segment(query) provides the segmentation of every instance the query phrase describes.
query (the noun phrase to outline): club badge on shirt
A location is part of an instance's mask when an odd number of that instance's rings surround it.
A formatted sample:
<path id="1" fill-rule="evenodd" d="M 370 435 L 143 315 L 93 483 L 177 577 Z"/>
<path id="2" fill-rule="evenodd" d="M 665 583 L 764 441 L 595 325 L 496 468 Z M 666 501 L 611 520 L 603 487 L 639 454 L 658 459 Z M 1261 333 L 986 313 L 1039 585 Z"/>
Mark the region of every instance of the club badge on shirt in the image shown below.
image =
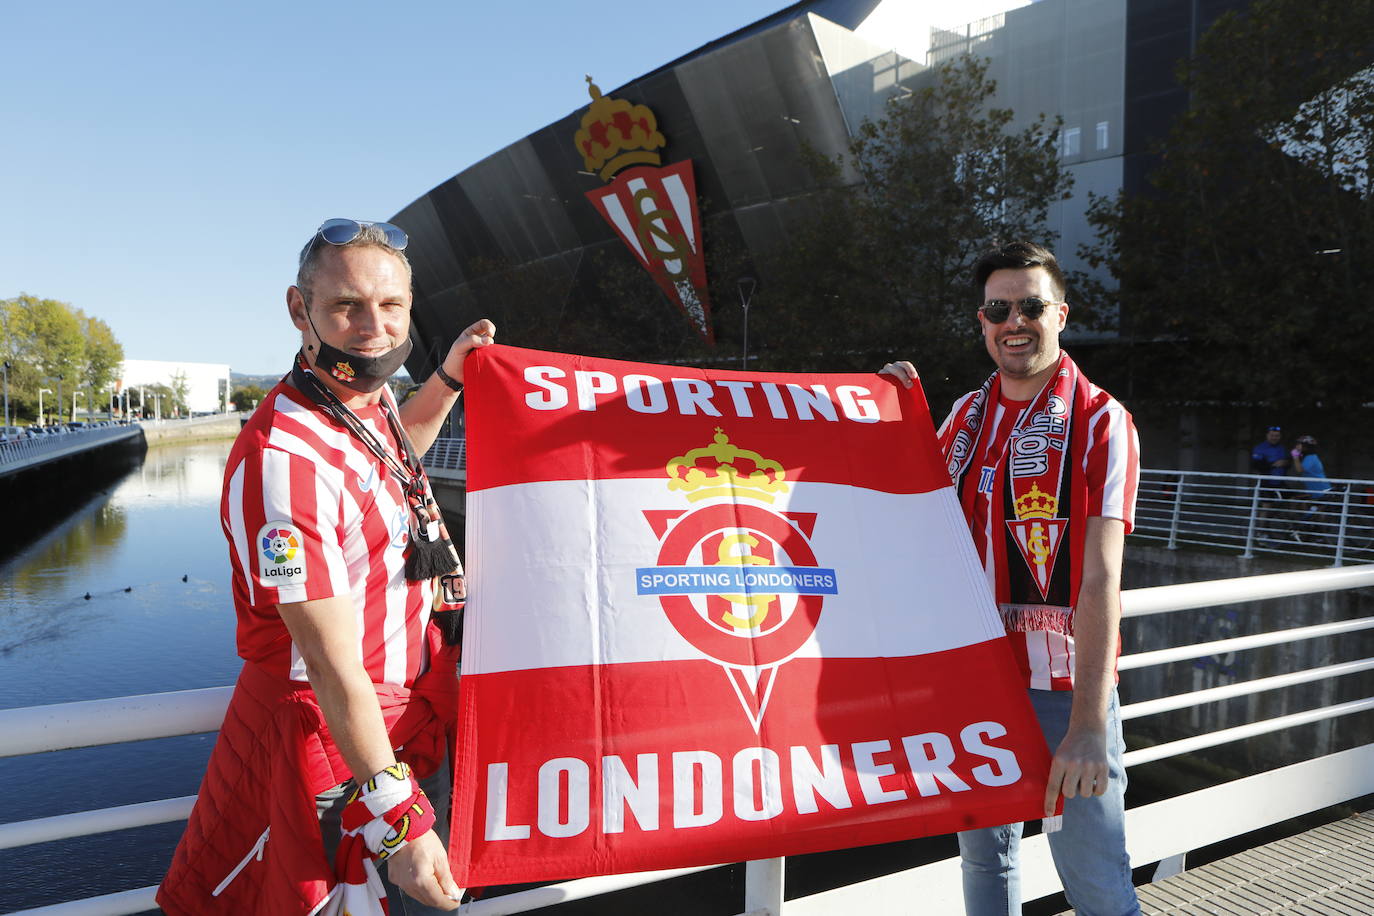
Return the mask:
<path id="1" fill-rule="evenodd" d="M 298 528 L 286 521 L 270 521 L 260 529 L 257 539 L 259 554 L 259 580 L 262 586 L 277 588 L 303 584 L 307 576 L 306 556 L 303 546 L 303 538 Z"/>

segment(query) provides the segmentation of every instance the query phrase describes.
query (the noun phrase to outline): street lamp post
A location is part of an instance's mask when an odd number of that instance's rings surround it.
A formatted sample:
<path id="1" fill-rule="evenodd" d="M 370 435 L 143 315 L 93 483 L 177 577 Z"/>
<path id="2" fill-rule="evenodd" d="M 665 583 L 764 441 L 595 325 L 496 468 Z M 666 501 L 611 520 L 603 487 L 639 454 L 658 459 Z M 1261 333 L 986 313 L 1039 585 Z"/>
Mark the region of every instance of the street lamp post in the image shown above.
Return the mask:
<path id="1" fill-rule="evenodd" d="M 59 422 L 60 420 L 60 409 L 64 402 L 61 394 L 62 387 L 61 383 L 64 378 L 64 374 L 60 374 L 56 377 L 57 381 L 57 389 L 56 394 L 57 402 L 56 413 L 57 411 Z"/>
<path id="2" fill-rule="evenodd" d="M 743 332 L 742 369 L 747 369 L 748 335 L 748 314 L 751 301 L 756 288 L 756 280 L 751 277 L 743 277 L 738 282 L 738 287 L 743 313 Z"/>
<path id="3" fill-rule="evenodd" d="M 38 421 L 40 426 L 45 425 L 44 421 L 43 404 L 43 397 L 44 393 L 53 394 L 53 389 L 39 388 L 39 400 Z"/>
<path id="4" fill-rule="evenodd" d="M 8 372 L 11 367 L 11 362 L 7 360 L 3 362 L 4 380 L 4 423 L 5 427 L 10 427 L 10 413 L 8 383 Z"/>
<path id="5" fill-rule="evenodd" d="M 76 409 L 78 396 L 82 393 L 87 394 L 87 408 L 88 420 L 93 414 L 93 407 L 91 397 L 91 393 L 89 389 L 83 392 L 78 388 L 74 388 L 72 395 L 72 404 L 70 418 L 70 422 L 75 423 L 77 414 Z"/>

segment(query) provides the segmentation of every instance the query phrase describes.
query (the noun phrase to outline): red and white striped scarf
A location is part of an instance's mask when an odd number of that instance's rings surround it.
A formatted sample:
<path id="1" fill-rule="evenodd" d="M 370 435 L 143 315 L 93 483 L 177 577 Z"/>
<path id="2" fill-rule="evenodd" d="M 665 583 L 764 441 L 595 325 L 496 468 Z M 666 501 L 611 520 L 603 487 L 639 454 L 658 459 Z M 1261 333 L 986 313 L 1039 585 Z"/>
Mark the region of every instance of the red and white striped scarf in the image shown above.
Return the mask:
<path id="1" fill-rule="evenodd" d="M 996 372 L 960 406 L 950 422 L 949 471 L 967 518 L 973 518 L 973 506 L 980 493 L 987 494 L 991 529 L 1004 534 L 990 538 L 996 577 L 995 597 L 1008 632 L 1048 631 L 1072 635 L 1072 614 L 1080 584 L 1088 499 L 1083 464 L 1087 433 L 1074 421 L 1085 416 L 1090 384 L 1067 354 L 1062 353 L 1055 373 L 1019 418 L 1004 447 L 991 466 L 976 466 L 975 457 L 986 453 L 995 425 L 983 421 L 1001 396 L 1001 372 Z"/>
<path id="2" fill-rule="evenodd" d="M 343 812 L 341 840 L 337 850 L 335 866 L 337 883 L 331 891 L 328 903 L 317 916 L 387 916 L 390 911 L 385 888 L 375 865 L 405 847 L 413 839 L 432 829 L 436 821 L 434 810 L 406 763 L 398 763 L 386 768 L 356 790 Z"/>

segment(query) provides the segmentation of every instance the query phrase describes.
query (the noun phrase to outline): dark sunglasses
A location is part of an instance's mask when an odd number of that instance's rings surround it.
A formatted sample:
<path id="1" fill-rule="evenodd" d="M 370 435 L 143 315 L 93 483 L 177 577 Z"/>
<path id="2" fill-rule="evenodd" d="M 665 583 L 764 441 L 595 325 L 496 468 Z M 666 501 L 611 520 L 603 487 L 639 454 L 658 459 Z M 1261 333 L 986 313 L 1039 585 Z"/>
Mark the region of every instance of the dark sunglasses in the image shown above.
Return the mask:
<path id="1" fill-rule="evenodd" d="M 335 245 L 346 245 L 355 240 L 367 226 L 376 226 L 384 235 L 387 246 L 396 251 L 403 251 L 407 247 L 408 237 L 405 231 L 394 225 L 384 222 L 361 221 L 341 218 L 333 218 L 325 221 L 318 229 L 316 235 L 328 243 Z"/>
<path id="2" fill-rule="evenodd" d="M 1016 306 L 1021 315 L 1028 321 L 1033 321 L 1039 318 L 1048 306 L 1063 303 L 1036 297 L 1029 297 L 1019 300 L 1011 300 L 995 299 L 986 301 L 978 310 L 988 321 L 994 324 L 1004 323 L 1010 316 L 1012 307 Z"/>

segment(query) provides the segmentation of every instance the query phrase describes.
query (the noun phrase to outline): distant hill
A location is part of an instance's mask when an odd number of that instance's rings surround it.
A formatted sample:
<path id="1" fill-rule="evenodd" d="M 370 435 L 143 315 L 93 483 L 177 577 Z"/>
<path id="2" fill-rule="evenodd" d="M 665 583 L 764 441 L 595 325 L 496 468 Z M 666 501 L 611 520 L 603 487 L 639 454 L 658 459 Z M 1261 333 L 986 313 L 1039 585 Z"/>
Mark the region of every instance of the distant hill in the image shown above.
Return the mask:
<path id="1" fill-rule="evenodd" d="M 266 390 L 272 388 L 282 377 L 282 373 L 261 375 L 239 373 L 231 371 L 230 376 L 232 386 L 236 389 L 242 387 L 255 385 Z"/>

